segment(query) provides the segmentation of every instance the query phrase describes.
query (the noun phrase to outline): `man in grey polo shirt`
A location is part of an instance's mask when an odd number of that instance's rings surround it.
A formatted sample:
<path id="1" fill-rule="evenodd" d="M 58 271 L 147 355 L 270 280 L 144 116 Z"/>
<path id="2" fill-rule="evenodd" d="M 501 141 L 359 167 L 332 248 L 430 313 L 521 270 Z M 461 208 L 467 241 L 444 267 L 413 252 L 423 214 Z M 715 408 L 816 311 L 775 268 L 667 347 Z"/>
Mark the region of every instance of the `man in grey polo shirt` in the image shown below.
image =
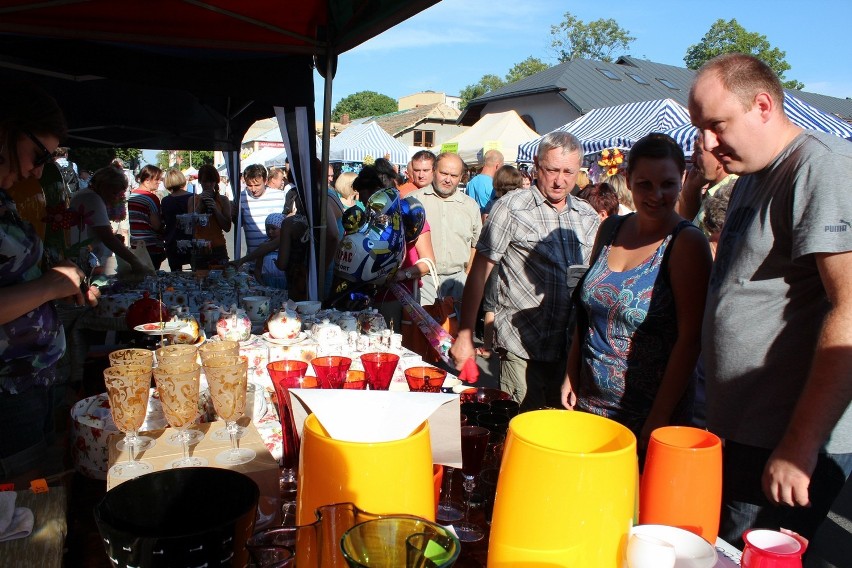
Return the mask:
<path id="1" fill-rule="evenodd" d="M 422 203 L 431 229 L 439 287 L 436 295 L 431 277 L 422 278 L 421 304 L 425 305 L 433 303 L 437 297 L 453 297 L 458 303 L 461 299 L 468 271 L 482 227 L 481 217 L 478 205 L 473 199 L 459 191 L 458 187 L 464 168 L 463 161 L 456 153 L 442 153 L 437 157 L 432 185 L 410 193 Z"/>
<path id="2" fill-rule="evenodd" d="M 582 163 L 580 141 L 570 133 L 554 132 L 542 138 L 535 160 L 536 187 L 510 192 L 494 204 L 479 241 L 463 296 L 459 336 L 450 352 L 459 370 L 475 352 L 472 340 L 477 311 L 486 281 L 495 264 L 500 263 L 498 285 L 498 305 L 495 317 L 495 345 L 506 352 L 501 367 L 501 389 L 508 392 L 526 409 L 548 406 L 559 407 L 560 385 L 565 372 L 572 289 L 568 282 L 569 266 L 585 264 L 588 260 L 599 225 L 599 215 L 587 202 L 570 196 Z"/>

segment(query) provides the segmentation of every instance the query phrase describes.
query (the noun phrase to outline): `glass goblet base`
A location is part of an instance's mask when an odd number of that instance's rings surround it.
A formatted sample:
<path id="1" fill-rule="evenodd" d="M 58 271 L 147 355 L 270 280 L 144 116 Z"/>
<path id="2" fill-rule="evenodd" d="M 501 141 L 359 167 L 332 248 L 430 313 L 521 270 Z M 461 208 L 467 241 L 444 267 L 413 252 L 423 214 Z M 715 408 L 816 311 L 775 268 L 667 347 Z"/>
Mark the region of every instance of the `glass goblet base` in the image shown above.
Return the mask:
<path id="1" fill-rule="evenodd" d="M 138 435 L 132 445 L 137 453 L 153 448 L 156 444 L 156 440 L 148 436 Z M 116 444 L 116 448 L 120 451 L 124 451 L 129 450 L 130 444 L 126 443 L 126 437 L 119 440 Z"/>
<path id="2" fill-rule="evenodd" d="M 210 464 L 207 459 L 198 457 L 189 457 L 185 459 L 182 458 L 171 461 L 167 466 L 171 469 L 174 469 L 188 467 L 204 467 Z"/>
<path id="3" fill-rule="evenodd" d="M 464 510 L 462 506 L 453 502 L 442 502 L 439 503 L 437 510 L 436 520 L 443 523 L 448 523 L 457 521 L 464 518 Z"/>
<path id="4" fill-rule="evenodd" d="M 215 460 L 216 463 L 222 465 L 238 465 L 250 462 L 255 458 L 257 454 L 254 450 L 247 448 L 238 448 L 224 451 L 216 455 Z"/>
<path id="5" fill-rule="evenodd" d="M 453 527 L 460 542 L 474 542 L 484 539 L 485 533 L 483 529 L 477 525 L 463 520 L 462 522 L 454 523 Z"/>
<path id="6" fill-rule="evenodd" d="M 195 445 L 201 442 L 204 438 L 204 433 L 198 430 L 191 428 L 184 430 L 188 445 Z M 167 445 L 175 447 L 182 447 L 183 441 L 181 431 L 175 431 L 166 437 L 165 441 Z"/>
<path id="7" fill-rule="evenodd" d="M 137 477 L 153 471 L 153 467 L 148 463 L 137 461 L 118 462 L 109 469 L 109 474 L 112 478 L 125 480 Z"/>

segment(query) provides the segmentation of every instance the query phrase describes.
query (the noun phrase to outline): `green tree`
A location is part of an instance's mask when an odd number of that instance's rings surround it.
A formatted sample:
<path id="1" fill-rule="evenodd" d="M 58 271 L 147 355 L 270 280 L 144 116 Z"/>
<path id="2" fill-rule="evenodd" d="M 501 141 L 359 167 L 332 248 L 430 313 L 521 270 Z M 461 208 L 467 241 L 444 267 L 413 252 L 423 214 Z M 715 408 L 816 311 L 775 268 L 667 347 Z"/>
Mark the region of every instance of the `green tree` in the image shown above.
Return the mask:
<path id="1" fill-rule="evenodd" d="M 461 90 L 460 95 L 461 100 L 460 104 L 460 108 L 464 109 L 470 101 L 500 87 L 504 86 L 504 81 L 498 76 L 491 74 L 486 74 L 475 84 L 467 86 Z"/>
<path id="2" fill-rule="evenodd" d="M 609 62 L 613 61 L 617 52 L 625 53 L 635 38 L 629 35 L 629 31 L 623 28 L 613 19 L 599 19 L 586 23 L 579 19 L 569 12 L 566 12 L 563 21 L 556 25 L 551 25 L 551 34 L 552 38 L 551 47 L 556 50 L 558 59 L 561 62 L 584 58 L 600 60 Z"/>
<path id="3" fill-rule="evenodd" d="M 385 114 L 398 111 L 398 102 L 394 99 L 388 96 L 372 91 L 360 91 L 346 97 L 339 101 L 332 111 L 332 121 L 339 122 L 343 114 L 348 114 L 350 119 L 354 119 Z"/>
<path id="4" fill-rule="evenodd" d="M 539 59 L 531 56 L 526 59 L 516 64 L 510 69 L 505 78 L 508 85 L 522 79 L 538 73 L 550 67 Z"/>
<path id="5" fill-rule="evenodd" d="M 170 163 L 170 153 L 167 151 L 162 151 L 157 154 L 157 161 L 156 165 L 165 171 L 173 167 L 182 170 L 189 168 L 191 166 L 197 169 L 204 164 L 212 164 L 214 160 L 214 151 L 194 151 L 181 150 L 176 153 L 177 163 Z"/>
<path id="6" fill-rule="evenodd" d="M 69 159 L 73 162 L 77 164 L 79 168 L 94 171 L 108 165 L 116 158 L 120 158 L 128 169 L 137 169 L 142 156 L 142 150 L 134 148 L 113 148 L 91 147 L 74 147 L 69 150 Z"/>
<path id="7" fill-rule="evenodd" d="M 785 80 L 784 74 L 792 67 L 786 62 L 786 52 L 771 46 L 765 35 L 748 31 L 734 19 L 726 22 L 722 19 L 717 19 L 703 37 L 700 42 L 689 47 L 683 60 L 689 69 L 698 69 L 707 61 L 721 54 L 735 52 L 750 54 L 764 61 L 778 76 L 785 88 L 796 89 L 804 89 L 804 84 L 796 80 Z"/>

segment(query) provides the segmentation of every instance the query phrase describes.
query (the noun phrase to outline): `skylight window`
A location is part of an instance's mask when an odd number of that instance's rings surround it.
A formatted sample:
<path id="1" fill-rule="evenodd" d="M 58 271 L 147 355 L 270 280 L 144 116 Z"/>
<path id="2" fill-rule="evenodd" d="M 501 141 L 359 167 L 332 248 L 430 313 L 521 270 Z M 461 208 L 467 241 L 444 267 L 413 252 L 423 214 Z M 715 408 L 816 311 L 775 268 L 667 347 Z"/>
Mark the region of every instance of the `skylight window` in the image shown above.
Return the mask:
<path id="1" fill-rule="evenodd" d="M 639 84 L 646 85 L 650 85 L 650 83 L 642 77 L 636 74 L 628 73 L 626 74 L 632 79 Z"/>
<path id="2" fill-rule="evenodd" d="M 621 81 L 620 77 L 611 71 L 606 69 L 597 69 L 599 72 L 609 79 L 614 80 L 616 80 Z"/>
<path id="3" fill-rule="evenodd" d="M 680 90 L 676 85 L 666 79 L 658 78 L 657 79 L 660 83 L 668 88 L 675 90 Z"/>

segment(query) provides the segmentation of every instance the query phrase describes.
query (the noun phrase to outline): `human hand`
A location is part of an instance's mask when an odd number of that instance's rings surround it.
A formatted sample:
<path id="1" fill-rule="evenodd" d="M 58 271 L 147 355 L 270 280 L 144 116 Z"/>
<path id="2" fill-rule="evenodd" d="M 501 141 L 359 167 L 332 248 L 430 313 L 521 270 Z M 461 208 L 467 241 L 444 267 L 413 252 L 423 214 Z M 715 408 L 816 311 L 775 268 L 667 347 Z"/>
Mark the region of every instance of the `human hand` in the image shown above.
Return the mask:
<path id="1" fill-rule="evenodd" d="M 765 495 L 771 503 L 805 507 L 810 505 L 809 490 L 810 479 L 816 466 L 818 451 L 808 451 L 798 447 L 790 447 L 782 441 L 771 455 L 764 469 L 762 480 L 762 487 Z"/>
<path id="2" fill-rule="evenodd" d="M 71 298 L 78 304 L 83 303 L 83 295 L 80 287 L 85 279 L 85 273 L 75 264 L 66 260 L 48 269 L 42 276 L 47 283 L 51 290 L 50 299 Z"/>
<path id="3" fill-rule="evenodd" d="M 97 286 L 89 286 L 87 291 L 85 300 L 88 305 L 92 307 L 98 306 L 99 299 L 101 295 L 100 290 Z"/>
<path id="4" fill-rule="evenodd" d="M 570 410 L 574 410 L 577 402 L 577 397 L 576 393 L 573 389 L 570 379 L 566 377 L 561 388 L 561 402 L 564 408 Z"/>
<path id="5" fill-rule="evenodd" d="M 471 338 L 468 332 L 464 334 L 460 333 L 454 342 L 449 352 L 450 357 L 453 359 L 456 369 L 460 371 L 464 368 L 466 361 L 472 357 L 475 357 L 475 349 Z"/>

